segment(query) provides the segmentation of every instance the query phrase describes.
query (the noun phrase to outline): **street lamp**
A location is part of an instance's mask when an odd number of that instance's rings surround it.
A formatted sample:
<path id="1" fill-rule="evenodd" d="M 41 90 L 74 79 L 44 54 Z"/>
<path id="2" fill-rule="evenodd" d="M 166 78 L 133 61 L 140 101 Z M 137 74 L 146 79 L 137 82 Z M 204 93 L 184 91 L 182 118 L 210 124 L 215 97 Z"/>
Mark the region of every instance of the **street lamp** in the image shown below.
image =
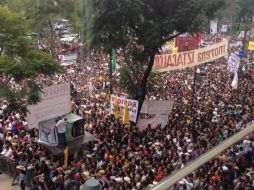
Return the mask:
<path id="1" fill-rule="evenodd" d="M 192 105 L 191 103 L 192 107 L 193 114 L 194 112 L 194 97 L 195 99 L 194 95 L 195 97 L 195 92 L 196 80 L 198 76 L 205 76 L 205 73 L 201 72 L 201 71 L 198 67 L 196 71 L 194 71 L 193 87 L 192 98 Z"/>

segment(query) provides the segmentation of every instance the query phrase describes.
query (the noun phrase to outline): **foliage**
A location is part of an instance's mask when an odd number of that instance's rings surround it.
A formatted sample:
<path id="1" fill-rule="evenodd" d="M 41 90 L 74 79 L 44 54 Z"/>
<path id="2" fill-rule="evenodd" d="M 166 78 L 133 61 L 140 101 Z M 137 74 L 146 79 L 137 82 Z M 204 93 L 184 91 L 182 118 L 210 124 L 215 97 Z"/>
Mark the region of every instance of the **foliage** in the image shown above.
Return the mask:
<path id="1" fill-rule="evenodd" d="M 214 15 L 215 17 L 223 20 L 224 19 L 228 19 L 235 22 L 241 22 L 242 19 L 245 23 L 246 21 L 246 19 L 251 19 L 254 15 L 254 1 L 252 0 L 225 0 L 225 5 L 220 8 Z"/>
<path id="2" fill-rule="evenodd" d="M 239 0 L 239 2 L 238 2 L 241 8 L 240 12 L 239 13 L 239 19 L 244 19 L 242 20 L 246 23 L 251 20 L 252 20 L 252 18 L 254 15 L 254 1 L 252 0 Z"/>
<path id="3" fill-rule="evenodd" d="M 48 21 L 53 20 L 59 18 L 65 18 L 70 19 L 71 22 L 75 23 L 79 21 L 80 6 L 79 5 L 81 0 L 8 0 L 6 3 L 9 8 L 14 11 L 19 12 L 23 12 L 25 16 L 28 21 L 30 27 L 30 31 L 41 32 L 47 30 L 50 26 Z"/>
<path id="4" fill-rule="evenodd" d="M 55 72 L 60 71 L 60 66 L 52 59 L 51 55 L 43 52 L 32 50 L 30 47 L 30 42 L 26 36 L 27 32 L 27 25 L 25 19 L 21 14 L 10 11 L 6 6 L 0 6 L 0 20 L 2 25 L 0 28 L 0 46 L 1 50 L 0 59 L 0 98 L 6 100 L 10 103 L 9 108 L 13 110 L 24 110 L 27 104 L 36 104 L 40 100 L 39 95 L 41 88 L 41 84 L 37 83 L 35 79 L 37 76 L 42 75 L 45 77 L 53 75 Z"/>
<path id="5" fill-rule="evenodd" d="M 152 70 L 154 57 L 158 50 L 166 41 L 186 32 L 195 33 L 201 31 L 206 21 L 207 16 L 211 16 L 213 12 L 219 8 L 223 2 L 223 0 L 142 0 L 85 0 L 84 4 L 85 10 L 85 27 L 84 34 L 87 47 L 91 49 L 103 50 L 108 53 L 113 49 L 121 49 L 125 56 L 125 66 L 122 70 L 122 74 L 130 77 L 123 77 L 128 79 L 129 83 L 133 84 L 131 88 L 135 88 L 133 98 L 139 100 L 139 110 L 140 110 L 146 94 L 147 88 L 147 81 Z M 127 91 L 134 91 L 132 89 Z"/>

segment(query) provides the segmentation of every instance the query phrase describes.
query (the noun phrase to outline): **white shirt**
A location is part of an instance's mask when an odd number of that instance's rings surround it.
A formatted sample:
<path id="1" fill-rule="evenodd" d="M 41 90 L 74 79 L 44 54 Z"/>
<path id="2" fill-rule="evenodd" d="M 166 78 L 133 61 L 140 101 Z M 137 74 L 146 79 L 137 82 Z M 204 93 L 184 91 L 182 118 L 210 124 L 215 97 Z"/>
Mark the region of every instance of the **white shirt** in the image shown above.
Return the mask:
<path id="1" fill-rule="evenodd" d="M 186 186 L 186 190 L 191 190 L 193 187 L 193 183 L 192 182 L 188 182 L 185 178 L 183 180 Z"/>
<path id="2" fill-rule="evenodd" d="M 58 133 L 65 133 L 66 129 L 65 131 L 65 123 L 64 119 L 62 119 L 58 121 L 56 125 L 57 129 L 58 129 Z"/>

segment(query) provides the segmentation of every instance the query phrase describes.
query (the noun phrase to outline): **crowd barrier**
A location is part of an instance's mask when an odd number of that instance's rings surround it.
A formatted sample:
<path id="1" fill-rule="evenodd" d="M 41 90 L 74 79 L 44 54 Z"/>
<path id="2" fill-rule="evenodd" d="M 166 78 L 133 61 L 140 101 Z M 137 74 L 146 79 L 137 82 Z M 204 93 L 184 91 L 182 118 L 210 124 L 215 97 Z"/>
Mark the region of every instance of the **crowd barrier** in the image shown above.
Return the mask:
<path id="1" fill-rule="evenodd" d="M 17 163 L 14 161 L 16 160 L 14 160 L 2 155 L 0 155 L 0 170 L 5 173 L 13 177 L 15 176 L 17 172 L 16 169 Z"/>
<path id="2" fill-rule="evenodd" d="M 19 175 L 21 170 L 25 170 L 26 172 L 27 179 L 26 181 L 26 185 L 28 186 L 30 185 L 33 178 L 33 170 L 26 170 L 26 167 L 22 166 L 23 165 L 18 165 L 16 161 L 5 156 L 1 155 L 0 156 L 0 171 L 5 173 L 11 177 L 13 178 L 12 185 L 17 185 L 19 182 Z"/>

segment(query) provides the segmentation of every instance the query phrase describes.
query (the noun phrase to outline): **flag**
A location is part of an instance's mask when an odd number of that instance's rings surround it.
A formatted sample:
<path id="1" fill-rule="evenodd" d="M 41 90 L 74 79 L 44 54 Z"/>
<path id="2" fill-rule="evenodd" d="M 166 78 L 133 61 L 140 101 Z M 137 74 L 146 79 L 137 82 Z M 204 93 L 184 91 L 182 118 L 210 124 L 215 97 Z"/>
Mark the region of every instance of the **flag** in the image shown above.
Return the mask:
<path id="1" fill-rule="evenodd" d="M 118 101 L 118 97 L 116 96 L 114 100 L 114 107 L 113 114 L 117 120 L 119 114 Z"/>
<path id="2" fill-rule="evenodd" d="M 178 47 L 174 47 L 172 50 L 172 54 L 174 54 L 178 53 Z"/>
<path id="3" fill-rule="evenodd" d="M 116 69 L 116 61 L 117 63 L 116 58 L 116 54 L 114 50 L 112 52 L 112 58 L 111 63 L 112 71 L 114 72 Z"/>
<path id="4" fill-rule="evenodd" d="M 236 71 L 235 74 L 235 75 L 232 82 L 231 86 L 233 89 L 237 89 L 238 85 L 238 75 Z"/>
<path id="5" fill-rule="evenodd" d="M 248 48 L 248 50 L 252 50 L 250 51 L 254 50 L 254 41 L 249 41 Z"/>
<path id="6" fill-rule="evenodd" d="M 244 64 L 242 67 L 242 71 L 245 71 L 246 70 Z"/>
<path id="7" fill-rule="evenodd" d="M 129 114 L 128 109 L 127 100 L 124 100 L 124 106 L 123 119 L 123 124 L 128 124 L 129 122 Z"/>
<path id="8" fill-rule="evenodd" d="M 68 146 L 66 146 L 66 148 L 64 150 L 64 165 L 67 166 L 68 162 Z"/>

